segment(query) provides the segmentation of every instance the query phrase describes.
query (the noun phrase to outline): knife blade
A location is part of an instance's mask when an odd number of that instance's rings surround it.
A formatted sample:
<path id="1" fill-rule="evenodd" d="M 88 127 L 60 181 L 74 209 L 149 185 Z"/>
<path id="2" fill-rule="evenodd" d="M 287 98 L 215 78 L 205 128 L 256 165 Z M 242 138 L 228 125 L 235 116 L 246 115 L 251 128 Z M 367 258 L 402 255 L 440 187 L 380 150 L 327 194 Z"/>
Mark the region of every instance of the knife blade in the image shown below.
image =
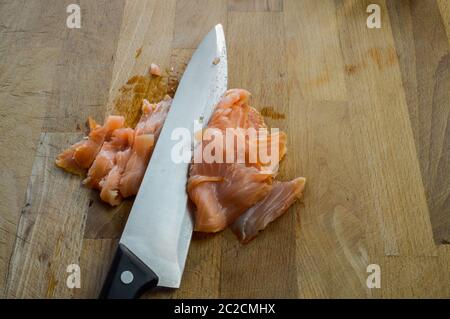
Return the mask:
<path id="1" fill-rule="evenodd" d="M 193 230 L 193 217 L 188 204 L 188 196 L 186 190 L 189 163 L 177 163 L 171 159 L 171 153 L 176 141 L 172 140 L 172 132 L 177 128 L 187 128 L 193 137 L 194 121 L 208 122 L 214 108 L 227 88 L 227 59 L 225 38 L 222 25 L 218 24 L 208 33 L 194 53 L 183 75 L 142 182 L 120 240 L 118 248 L 100 294 L 100 298 L 136 298 L 144 291 L 157 286 L 179 288 Z"/>

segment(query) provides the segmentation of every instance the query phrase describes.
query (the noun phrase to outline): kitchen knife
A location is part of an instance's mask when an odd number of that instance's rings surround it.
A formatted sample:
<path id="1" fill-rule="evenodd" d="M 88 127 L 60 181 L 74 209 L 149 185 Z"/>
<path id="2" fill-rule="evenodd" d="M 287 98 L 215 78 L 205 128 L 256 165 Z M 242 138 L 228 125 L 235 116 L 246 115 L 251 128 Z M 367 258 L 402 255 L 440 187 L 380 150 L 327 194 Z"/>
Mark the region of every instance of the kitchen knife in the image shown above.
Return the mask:
<path id="1" fill-rule="evenodd" d="M 194 121 L 208 122 L 214 108 L 227 88 L 227 62 L 225 38 L 222 26 L 218 23 L 203 40 L 193 55 L 180 82 L 171 107 L 160 135 L 122 235 L 115 255 L 100 294 L 100 298 L 116 299 L 137 298 L 145 291 L 158 286 L 173 288 L 179 288 L 193 229 L 193 216 L 189 208 L 186 187 L 189 163 L 177 163 L 170 158 L 172 150 L 177 141 L 172 140 L 172 132 L 178 128 L 187 128 L 193 137 Z"/>

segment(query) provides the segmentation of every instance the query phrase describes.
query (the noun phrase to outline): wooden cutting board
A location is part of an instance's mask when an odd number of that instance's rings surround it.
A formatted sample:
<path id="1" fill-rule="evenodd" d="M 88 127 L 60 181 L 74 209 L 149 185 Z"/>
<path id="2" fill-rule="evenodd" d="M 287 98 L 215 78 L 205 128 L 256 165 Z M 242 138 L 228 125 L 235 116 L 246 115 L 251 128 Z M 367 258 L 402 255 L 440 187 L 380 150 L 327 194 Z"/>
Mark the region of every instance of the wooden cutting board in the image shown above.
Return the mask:
<path id="1" fill-rule="evenodd" d="M 162 290 L 144 297 L 227 297 L 301 297 L 450 297 L 450 124 L 450 6 L 447 0 L 407 1 L 221 0 L 116 0 L 80 1 L 82 12 L 82 29 L 68 29 L 65 24 L 68 1 L 8 1 L 0 3 L 0 154 L 1 166 L 0 211 L 0 297 L 55 298 L 96 297 L 132 203 L 128 201 L 115 210 L 99 203 L 96 193 L 81 187 L 79 178 L 65 173 L 54 167 L 55 155 L 82 136 L 86 118 L 90 115 L 101 121 L 112 107 L 121 87 L 135 74 L 144 74 L 151 61 L 180 72 L 203 36 L 218 22 L 224 25 L 227 37 L 230 87 L 244 87 L 253 93 L 252 104 L 265 113 L 269 124 L 288 132 L 288 154 L 281 166 L 280 179 L 307 176 L 308 182 L 303 202 L 297 204 L 248 245 L 242 246 L 228 230 L 214 236 L 194 234 L 181 288 L 177 290 Z M 381 6 L 382 29 L 367 29 L 367 7 L 372 2 Z M 366 284 L 368 264 L 378 264 L 381 269 L 381 289 L 369 289 Z M 66 284 L 69 264 L 79 264 L 81 272 L 81 289 L 69 289 Z"/>

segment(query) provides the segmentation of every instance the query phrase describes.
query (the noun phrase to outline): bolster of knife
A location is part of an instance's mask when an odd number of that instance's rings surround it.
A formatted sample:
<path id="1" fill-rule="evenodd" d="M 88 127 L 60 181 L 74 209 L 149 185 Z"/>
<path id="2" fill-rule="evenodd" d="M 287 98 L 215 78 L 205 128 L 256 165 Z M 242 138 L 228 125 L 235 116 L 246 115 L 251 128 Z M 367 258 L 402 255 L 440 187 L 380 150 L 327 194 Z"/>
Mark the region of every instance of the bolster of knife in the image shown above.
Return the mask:
<path id="1" fill-rule="evenodd" d="M 146 290 L 156 287 L 158 280 L 157 275 L 127 248 L 124 244 L 119 244 L 115 255 L 101 291 L 99 298 L 102 299 L 128 299 L 137 298 Z"/>

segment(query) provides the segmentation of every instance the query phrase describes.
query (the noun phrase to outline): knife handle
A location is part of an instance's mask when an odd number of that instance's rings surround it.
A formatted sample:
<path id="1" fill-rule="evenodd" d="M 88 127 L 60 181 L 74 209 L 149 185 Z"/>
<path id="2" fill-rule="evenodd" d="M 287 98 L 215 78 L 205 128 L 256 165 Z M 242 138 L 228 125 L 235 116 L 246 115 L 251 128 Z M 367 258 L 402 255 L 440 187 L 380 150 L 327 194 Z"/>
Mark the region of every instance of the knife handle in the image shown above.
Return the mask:
<path id="1" fill-rule="evenodd" d="M 102 299 L 128 299 L 137 298 L 146 290 L 156 287 L 158 280 L 158 276 L 125 246 L 123 244 L 119 244 L 103 286 L 99 298 Z"/>

